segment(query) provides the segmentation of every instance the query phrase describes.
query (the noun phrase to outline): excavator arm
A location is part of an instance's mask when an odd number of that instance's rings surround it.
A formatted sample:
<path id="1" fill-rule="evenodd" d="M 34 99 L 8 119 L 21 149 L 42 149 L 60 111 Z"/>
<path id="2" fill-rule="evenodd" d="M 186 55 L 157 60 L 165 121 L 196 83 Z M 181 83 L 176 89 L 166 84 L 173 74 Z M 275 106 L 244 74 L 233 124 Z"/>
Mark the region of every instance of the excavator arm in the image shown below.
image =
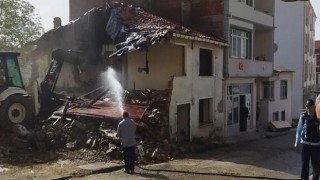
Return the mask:
<path id="1" fill-rule="evenodd" d="M 49 68 L 43 80 L 40 84 L 39 96 L 40 106 L 39 114 L 44 116 L 48 116 L 50 115 L 61 106 L 64 102 L 59 95 L 58 95 L 54 92 L 61 70 L 64 63 L 68 63 L 73 65 L 78 66 L 83 63 L 82 58 L 80 57 L 78 52 L 72 51 L 67 51 L 60 49 L 56 49 L 52 51 L 52 60 L 50 64 Z"/>

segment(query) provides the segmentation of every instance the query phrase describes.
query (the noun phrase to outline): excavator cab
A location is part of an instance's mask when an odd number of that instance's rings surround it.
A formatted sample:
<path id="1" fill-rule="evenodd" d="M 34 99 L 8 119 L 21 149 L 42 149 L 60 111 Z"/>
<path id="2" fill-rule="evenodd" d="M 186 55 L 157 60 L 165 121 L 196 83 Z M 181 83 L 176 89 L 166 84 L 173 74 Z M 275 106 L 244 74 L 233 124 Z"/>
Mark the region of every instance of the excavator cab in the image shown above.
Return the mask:
<path id="1" fill-rule="evenodd" d="M 18 61 L 18 57 L 20 54 L 16 52 L 0 52 L 0 118 L 0 126 L 7 129 L 11 128 L 12 124 L 24 123 L 28 120 L 30 120 L 33 111 L 32 106 L 32 101 L 31 97 L 25 89 L 24 86 Z"/>
<path id="2" fill-rule="evenodd" d="M 16 87 L 24 89 L 23 81 L 22 78 L 19 66 L 17 57 L 19 56 L 19 53 L 13 52 L 1 52 L 0 55 L 0 86 L 7 87 Z"/>

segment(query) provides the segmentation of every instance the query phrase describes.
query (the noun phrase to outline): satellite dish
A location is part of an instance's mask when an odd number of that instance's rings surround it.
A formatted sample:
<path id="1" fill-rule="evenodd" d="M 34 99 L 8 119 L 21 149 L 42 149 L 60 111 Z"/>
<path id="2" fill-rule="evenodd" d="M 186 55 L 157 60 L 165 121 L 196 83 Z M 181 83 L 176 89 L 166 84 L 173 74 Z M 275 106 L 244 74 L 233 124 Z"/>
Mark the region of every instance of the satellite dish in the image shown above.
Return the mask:
<path id="1" fill-rule="evenodd" d="M 278 45 L 275 43 L 274 42 L 273 51 L 274 53 L 277 52 L 278 48 Z"/>

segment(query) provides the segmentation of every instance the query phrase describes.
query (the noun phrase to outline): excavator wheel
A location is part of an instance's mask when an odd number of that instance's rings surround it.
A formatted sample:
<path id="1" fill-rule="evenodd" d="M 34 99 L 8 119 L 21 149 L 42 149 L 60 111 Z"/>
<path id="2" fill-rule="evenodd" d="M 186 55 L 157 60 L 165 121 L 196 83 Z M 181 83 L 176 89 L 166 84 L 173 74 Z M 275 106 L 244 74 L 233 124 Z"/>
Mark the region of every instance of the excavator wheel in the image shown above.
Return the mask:
<path id="1" fill-rule="evenodd" d="M 13 95 L 8 97 L 5 101 L 3 101 L 0 107 L 0 125 L 4 128 L 10 130 L 14 124 L 23 124 L 27 122 L 27 121 L 31 119 L 32 113 L 31 100 L 25 97 L 18 95 Z"/>

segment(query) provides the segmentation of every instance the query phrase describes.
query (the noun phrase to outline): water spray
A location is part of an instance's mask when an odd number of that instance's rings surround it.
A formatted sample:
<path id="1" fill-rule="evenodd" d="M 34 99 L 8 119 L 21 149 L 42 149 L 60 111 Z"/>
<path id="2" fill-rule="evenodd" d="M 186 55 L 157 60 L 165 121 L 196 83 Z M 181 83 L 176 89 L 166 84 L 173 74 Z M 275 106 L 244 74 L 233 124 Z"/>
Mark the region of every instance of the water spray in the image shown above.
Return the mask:
<path id="1" fill-rule="evenodd" d="M 113 68 L 109 67 L 108 67 L 107 71 L 103 73 L 102 74 L 103 85 L 104 85 L 106 89 L 109 89 L 109 93 L 114 95 L 114 100 L 118 103 L 118 107 L 122 115 L 124 111 L 123 108 L 123 95 L 124 91 L 122 86 L 118 80 L 117 77 L 116 72 Z"/>

